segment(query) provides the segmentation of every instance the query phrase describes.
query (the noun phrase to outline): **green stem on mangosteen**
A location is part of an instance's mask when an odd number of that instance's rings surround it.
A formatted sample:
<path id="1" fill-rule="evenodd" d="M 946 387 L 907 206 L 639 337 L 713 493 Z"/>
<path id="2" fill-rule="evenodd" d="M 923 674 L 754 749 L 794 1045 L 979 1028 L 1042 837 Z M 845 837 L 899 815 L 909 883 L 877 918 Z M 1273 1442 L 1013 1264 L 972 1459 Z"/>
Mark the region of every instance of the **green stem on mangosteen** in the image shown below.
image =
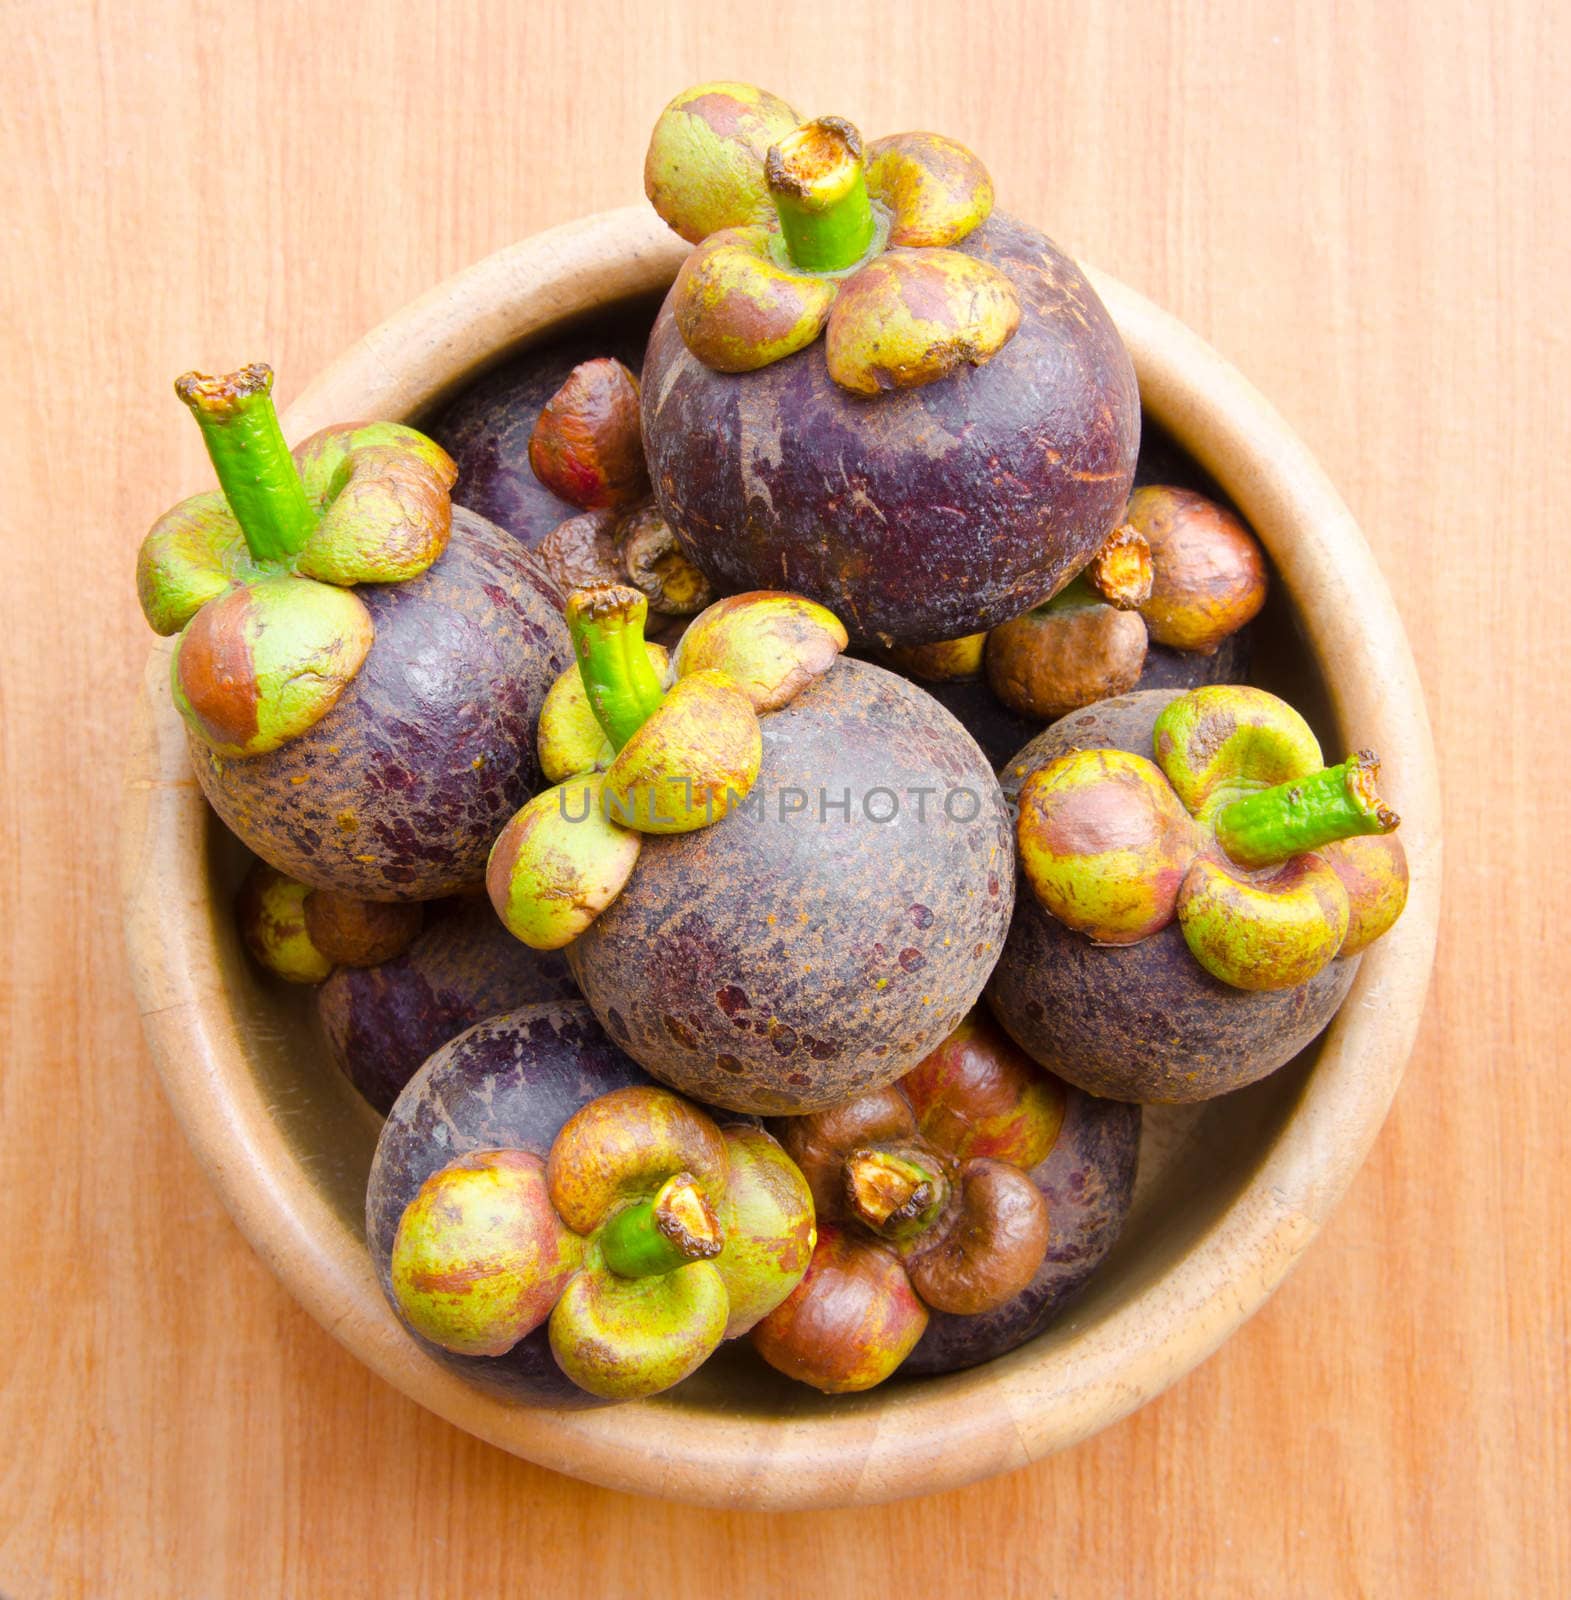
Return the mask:
<path id="1" fill-rule="evenodd" d="M 693 1261 L 714 1259 L 723 1249 L 724 1238 L 714 1212 L 692 1176 L 684 1171 L 667 1180 L 652 1198 L 629 1205 L 616 1213 L 601 1231 L 599 1241 L 606 1265 L 619 1276 L 634 1278 L 667 1273 Z"/>
<path id="2" fill-rule="evenodd" d="M 299 552 L 318 520 L 284 439 L 271 398 L 273 372 L 266 364 L 256 363 L 217 378 L 190 371 L 175 382 L 176 394 L 196 418 L 221 488 L 253 557 L 259 562 L 280 562 Z"/>
<path id="3" fill-rule="evenodd" d="M 1217 814 L 1214 824 L 1217 841 L 1232 860 L 1248 869 L 1266 867 L 1351 836 L 1390 833 L 1401 819 L 1378 795 L 1379 760 L 1372 751 L 1362 751 L 1341 764 L 1256 793 L 1230 803 Z"/>
<path id="4" fill-rule="evenodd" d="M 638 589 L 617 585 L 574 591 L 566 604 L 566 617 L 590 707 L 614 749 L 619 751 L 665 699 L 659 678 L 650 662 L 643 635 L 648 601 Z"/>
<path id="5" fill-rule="evenodd" d="M 838 272 L 857 264 L 875 241 L 876 225 L 865 179 L 862 141 L 856 129 L 843 119 L 831 116 L 804 123 L 768 150 L 764 173 L 780 222 L 787 253 L 796 267 L 811 272 Z"/>
<path id="6" fill-rule="evenodd" d="M 870 1229 L 888 1239 L 906 1239 L 927 1229 L 940 1215 L 949 1197 L 949 1182 L 941 1170 L 918 1152 L 871 1147 L 855 1150 L 844 1160 L 843 1175 L 846 1200 L 853 1213 Z"/>

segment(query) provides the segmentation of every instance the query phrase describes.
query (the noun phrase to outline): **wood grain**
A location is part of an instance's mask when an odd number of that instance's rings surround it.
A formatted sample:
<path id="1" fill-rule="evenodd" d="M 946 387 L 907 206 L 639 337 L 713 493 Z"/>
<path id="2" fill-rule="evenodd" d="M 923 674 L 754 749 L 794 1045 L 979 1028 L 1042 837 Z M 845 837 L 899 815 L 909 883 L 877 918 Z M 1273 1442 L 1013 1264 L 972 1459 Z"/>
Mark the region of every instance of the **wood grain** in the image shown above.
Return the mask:
<path id="1" fill-rule="evenodd" d="M 1564 376 L 1571 23 L 1546 5 L 1174 6 L 809 4 L 739 15 L 709 4 L 394 7 L 137 2 L 9 5 L 0 98 L 3 619 L 1 634 L 0 1264 L 0 1594 L 668 1593 L 700 1576 L 712 1593 L 860 1592 L 895 1573 L 910 1592 L 1554 1595 L 1571 1587 L 1566 1054 L 1552 908 L 1565 891 L 1571 781 L 1556 674 L 1571 638 L 1553 595 L 1571 413 Z M 756 78 L 808 107 L 850 109 L 868 128 L 940 127 L 982 150 L 1009 205 L 1178 314 L 1238 364 L 1292 420 L 1350 501 L 1398 594 L 1438 731 L 1447 805 L 1447 908 L 1429 1020 L 1392 1118 L 1350 1196 L 1302 1268 L 1250 1327 L 1168 1396 L 1082 1447 L 989 1485 L 872 1511 L 727 1516 L 594 1490 L 508 1458 L 423 1413 L 355 1364 L 273 1283 L 206 1189 L 151 1080 L 123 970 L 114 884 L 114 811 L 125 727 L 146 639 L 128 579 L 142 527 L 200 474 L 200 448 L 165 386 L 183 368 L 270 356 L 286 396 L 350 339 L 462 263 L 557 220 L 634 198 L 648 122 L 675 87 L 717 74 Z"/>

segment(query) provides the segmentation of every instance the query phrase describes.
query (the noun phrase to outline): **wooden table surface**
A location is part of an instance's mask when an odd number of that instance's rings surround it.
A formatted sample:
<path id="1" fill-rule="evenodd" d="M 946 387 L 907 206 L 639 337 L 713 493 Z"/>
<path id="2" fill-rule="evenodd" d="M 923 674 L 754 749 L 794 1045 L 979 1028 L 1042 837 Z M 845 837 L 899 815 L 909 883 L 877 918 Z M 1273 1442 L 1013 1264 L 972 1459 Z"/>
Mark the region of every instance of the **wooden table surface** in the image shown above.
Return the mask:
<path id="1" fill-rule="evenodd" d="M 1565 958 L 1557 939 L 1571 812 L 1566 710 L 1555 688 L 1571 639 L 1558 594 L 1570 496 L 1566 278 L 1571 252 L 1571 15 L 1547 4 L 1028 3 L 614 4 L 277 5 L 245 0 L 7 0 L 0 84 L 0 500 L 5 547 L 0 579 L 0 1595 L 669 1595 L 684 1583 L 718 1594 L 1230 1595 L 1562 1595 L 1571 1591 Z M 984 153 L 1003 202 L 1180 315 L 1245 370 L 1314 447 L 1367 529 L 1411 632 L 1439 744 L 1447 804 L 1446 911 L 1427 1022 L 1389 1124 L 1331 1227 L 1275 1301 L 1209 1363 L 1131 1419 L 1063 1456 L 965 1491 L 864 1512 L 726 1516 L 594 1489 L 506 1457 L 427 1415 L 358 1366 L 269 1278 L 209 1193 L 164 1104 L 140 1040 L 121 951 L 114 863 L 117 785 L 145 632 L 130 583 L 134 545 L 156 512 L 203 481 L 199 440 L 168 389 L 174 373 L 270 358 L 286 401 L 328 356 L 441 276 L 530 230 L 636 197 L 649 123 L 678 87 L 724 75 L 759 80 L 809 110 L 845 110 L 871 131 L 937 127 Z"/>

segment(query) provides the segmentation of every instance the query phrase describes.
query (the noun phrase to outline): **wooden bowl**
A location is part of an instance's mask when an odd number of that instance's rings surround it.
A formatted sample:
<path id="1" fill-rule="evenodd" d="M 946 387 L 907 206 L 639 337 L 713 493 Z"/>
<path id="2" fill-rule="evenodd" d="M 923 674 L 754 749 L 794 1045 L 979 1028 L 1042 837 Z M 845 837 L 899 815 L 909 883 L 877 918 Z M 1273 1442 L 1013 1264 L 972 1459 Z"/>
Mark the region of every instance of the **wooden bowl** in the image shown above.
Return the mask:
<path id="1" fill-rule="evenodd" d="M 168 691 L 168 646 L 152 651 L 123 801 L 123 889 L 129 949 L 144 1026 L 170 1102 L 235 1220 L 278 1277 L 331 1334 L 393 1384 L 462 1428 L 533 1461 L 600 1484 L 705 1503 L 780 1508 L 860 1504 L 949 1488 L 1029 1462 L 1084 1438 L 1147 1401 L 1204 1358 L 1260 1306 L 1305 1250 L 1365 1156 L 1397 1088 L 1424 1003 L 1438 918 L 1438 794 L 1431 739 L 1413 660 L 1386 586 L 1353 519 L 1303 445 L 1251 387 L 1195 335 L 1114 280 L 1092 275 L 1135 359 L 1145 408 L 1216 477 L 1264 541 L 1279 576 L 1285 678 L 1331 748 L 1372 745 L 1382 753 L 1413 873 L 1410 903 L 1398 927 L 1366 956 L 1347 1004 L 1314 1049 L 1261 1085 L 1201 1106 L 1148 1111 L 1137 1198 L 1120 1243 L 1079 1302 L 1041 1337 L 1004 1358 L 958 1375 L 891 1382 L 864 1395 L 827 1399 L 775 1376 L 745 1350 L 724 1352 L 678 1390 L 646 1403 L 569 1413 L 517 1409 L 475 1391 L 407 1339 L 380 1294 L 363 1241 L 363 1193 L 379 1121 L 326 1061 L 308 1000 L 263 981 L 237 944 L 230 901 L 246 857 L 202 801 Z M 686 250 L 645 207 L 608 212 L 531 238 L 462 272 L 365 337 L 319 376 L 283 419 L 291 440 L 344 418 L 415 418 L 489 362 L 574 320 L 665 289 Z"/>

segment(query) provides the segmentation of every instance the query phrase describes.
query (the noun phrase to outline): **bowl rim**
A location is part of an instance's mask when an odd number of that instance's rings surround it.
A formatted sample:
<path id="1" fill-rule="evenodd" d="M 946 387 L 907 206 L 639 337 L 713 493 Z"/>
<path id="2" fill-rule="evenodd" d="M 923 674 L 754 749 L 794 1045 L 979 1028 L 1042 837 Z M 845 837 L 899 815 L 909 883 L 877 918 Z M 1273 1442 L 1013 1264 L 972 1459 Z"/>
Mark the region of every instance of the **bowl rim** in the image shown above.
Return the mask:
<path id="1" fill-rule="evenodd" d="M 1415 664 L 1388 588 L 1354 519 L 1309 451 L 1258 392 L 1200 337 L 1114 278 L 1086 269 L 1134 357 L 1144 407 L 1209 471 L 1257 530 L 1298 604 L 1309 646 L 1319 660 L 1364 659 L 1363 671 L 1325 677 L 1333 716 L 1383 754 L 1401 797 L 1412 888 L 1403 920 L 1366 956 L 1296 1104 L 1241 1192 L 1168 1267 L 1063 1345 L 1030 1344 L 981 1368 L 865 1395 L 827 1415 L 760 1416 L 652 1402 L 577 1412 L 526 1409 L 480 1392 L 414 1345 L 383 1300 L 363 1239 L 315 1188 L 260 1092 L 224 986 L 213 907 L 204 887 L 206 810 L 168 694 L 168 642 L 154 648 L 136 715 L 121 805 L 121 893 L 130 966 L 145 1033 L 167 1097 L 193 1149 L 241 1231 L 294 1297 L 344 1346 L 402 1392 L 466 1431 L 539 1464 L 598 1484 L 706 1505 L 784 1509 L 865 1504 L 948 1489 L 1043 1458 L 1122 1418 L 1196 1366 L 1258 1309 L 1301 1257 L 1364 1160 L 1399 1084 L 1424 1006 L 1439 919 L 1440 817 L 1435 754 Z M 283 416 L 292 440 L 349 416 L 405 417 L 422 410 L 515 343 L 605 304 L 664 289 L 688 249 L 646 207 L 630 205 L 525 238 L 465 269 L 387 319 L 324 369 Z"/>

